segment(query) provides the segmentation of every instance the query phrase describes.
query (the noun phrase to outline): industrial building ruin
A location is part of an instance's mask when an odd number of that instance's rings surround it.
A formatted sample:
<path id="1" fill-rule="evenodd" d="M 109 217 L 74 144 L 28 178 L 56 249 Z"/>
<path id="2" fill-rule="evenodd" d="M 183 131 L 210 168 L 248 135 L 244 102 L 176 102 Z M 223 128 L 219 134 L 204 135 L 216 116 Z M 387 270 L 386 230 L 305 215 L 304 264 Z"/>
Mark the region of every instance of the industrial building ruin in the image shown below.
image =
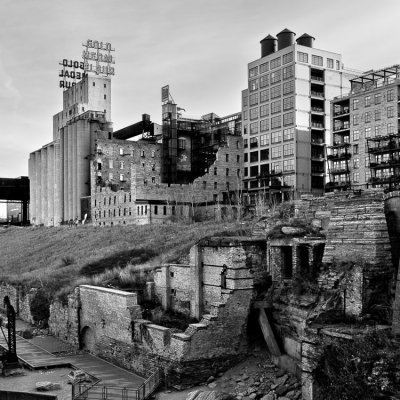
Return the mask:
<path id="1" fill-rule="evenodd" d="M 168 99 L 163 106 L 163 126 L 151 122 L 149 115 L 144 114 L 142 121 L 114 132 L 111 120 L 111 80 L 107 78 L 86 76 L 80 82 L 63 92 L 64 109 L 53 117 L 53 141 L 30 155 L 29 166 L 31 185 L 30 198 L 31 222 L 35 225 L 56 226 L 74 219 L 90 221 L 97 225 L 157 223 L 168 218 L 191 219 L 206 215 L 217 218 L 237 212 L 230 207 L 237 202 L 238 194 L 241 189 L 242 160 L 241 113 L 221 118 L 212 113 L 196 119 L 183 117 L 175 103 Z"/>

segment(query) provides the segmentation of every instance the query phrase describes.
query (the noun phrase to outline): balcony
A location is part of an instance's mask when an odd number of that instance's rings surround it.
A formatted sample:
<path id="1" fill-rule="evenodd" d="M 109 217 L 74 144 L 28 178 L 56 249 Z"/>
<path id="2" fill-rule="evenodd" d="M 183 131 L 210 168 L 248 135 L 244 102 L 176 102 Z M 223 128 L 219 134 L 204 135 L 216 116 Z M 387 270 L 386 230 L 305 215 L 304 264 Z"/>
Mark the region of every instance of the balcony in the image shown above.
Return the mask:
<path id="1" fill-rule="evenodd" d="M 311 109 L 311 113 L 318 114 L 324 114 L 324 109 L 322 107 L 318 107 L 312 106 Z"/>
<path id="2" fill-rule="evenodd" d="M 324 98 L 324 94 L 323 92 L 319 92 L 315 91 L 312 90 L 310 94 L 311 94 L 311 97 L 323 99 Z"/>
<path id="3" fill-rule="evenodd" d="M 324 78 L 319 76 L 311 75 L 310 79 L 315 83 L 323 84 L 324 82 Z"/>
<path id="4" fill-rule="evenodd" d="M 327 191 L 337 189 L 345 189 L 350 188 L 351 185 L 350 180 L 345 180 L 347 181 L 335 182 L 328 182 L 325 186 L 325 188 Z"/>
<path id="5" fill-rule="evenodd" d="M 311 138 L 311 143 L 314 145 L 324 145 L 325 143 L 323 139 L 321 138 Z"/>
<path id="6" fill-rule="evenodd" d="M 368 153 L 376 154 L 383 153 L 389 153 L 395 151 L 400 151 L 400 143 L 392 142 L 391 142 L 386 145 L 381 146 L 381 145 L 377 144 L 379 145 L 372 147 L 368 147 Z"/>
<path id="7" fill-rule="evenodd" d="M 350 145 L 350 143 L 345 141 L 334 141 L 333 144 L 334 145 L 329 147 L 332 148 L 338 148 L 349 147 Z"/>
<path id="8" fill-rule="evenodd" d="M 351 157 L 351 153 L 345 152 L 337 152 L 339 153 L 329 154 L 327 157 L 328 160 L 336 161 L 350 159 Z"/>
<path id="9" fill-rule="evenodd" d="M 380 161 L 370 162 L 370 168 L 379 169 L 381 169 L 393 167 L 400 167 L 400 160 L 399 158 L 395 158 L 390 160 L 386 160 Z"/>
<path id="10" fill-rule="evenodd" d="M 349 174 L 349 168 L 347 167 L 345 168 L 334 168 L 330 169 L 330 174 Z"/>
<path id="11" fill-rule="evenodd" d="M 312 129 L 324 129 L 324 124 L 320 122 L 312 122 L 311 125 Z"/>
<path id="12" fill-rule="evenodd" d="M 346 121 L 348 123 L 339 124 L 335 124 L 334 128 L 333 129 L 334 132 L 346 130 L 349 130 L 350 128 L 350 123 Z"/>
<path id="13" fill-rule="evenodd" d="M 400 175 L 386 175 L 388 176 L 377 177 L 373 177 L 369 178 L 368 182 L 371 184 L 386 184 L 399 183 L 400 181 Z"/>
<path id="14" fill-rule="evenodd" d="M 349 107 L 343 107 L 339 109 L 334 111 L 334 117 L 338 117 L 346 115 L 348 115 L 350 111 Z"/>

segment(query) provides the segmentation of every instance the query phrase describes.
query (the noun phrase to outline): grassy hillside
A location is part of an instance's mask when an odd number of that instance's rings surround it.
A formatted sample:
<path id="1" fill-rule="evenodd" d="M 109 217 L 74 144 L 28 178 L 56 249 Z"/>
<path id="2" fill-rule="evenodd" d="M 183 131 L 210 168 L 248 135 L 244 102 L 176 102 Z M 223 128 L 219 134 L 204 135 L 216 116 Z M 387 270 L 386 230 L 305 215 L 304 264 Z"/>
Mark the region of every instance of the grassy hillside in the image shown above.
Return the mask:
<path id="1" fill-rule="evenodd" d="M 43 287 L 52 294 L 70 291 L 75 285 L 87 283 L 125 287 L 131 286 L 137 278 L 137 271 L 152 268 L 163 263 L 172 262 L 187 258 L 190 247 L 203 237 L 218 234 L 243 234 L 243 225 L 232 223 L 222 223 L 208 222 L 206 223 L 185 224 L 177 223 L 162 225 L 100 227 L 87 226 L 50 228 L 38 227 L 12 227 L 0 229 L 0 280 L 21 284 L 27 287 Z"/>

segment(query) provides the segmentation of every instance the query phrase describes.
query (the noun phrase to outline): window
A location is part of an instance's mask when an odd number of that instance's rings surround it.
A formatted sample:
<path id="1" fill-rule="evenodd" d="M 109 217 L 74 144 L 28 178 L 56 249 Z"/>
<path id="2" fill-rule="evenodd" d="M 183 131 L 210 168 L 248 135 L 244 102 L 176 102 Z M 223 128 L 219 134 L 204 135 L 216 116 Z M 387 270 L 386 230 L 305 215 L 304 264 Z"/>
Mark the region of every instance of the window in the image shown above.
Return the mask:
<path id="1" fill-rule="evenodd" d="M 121 148 L 120 147 L 119 152 L 121 156 L 124 155 L 124 150 L 125 149 Z"/>
<path id="2" fill-rule="evenodd" d="M 283 101 L 283 109 L 284 111 L 289 110 L 294 108 L 294 96 L 289 96 L 291 97 L 284 98 Z"/>
<path id="3" fill-rule="evenodd" d="M 289 140 L 294 138 L 294 127 L 290 128 L 287 128 L 283 130 L 283 139 L 284 141 Z"/>
<path id="4" fill-rule="evenodd" d="M 237 162 L 238 164 L 240 161 L 240 155 L 238 155 L 236 156 Z"/>
<path id="5" fill-rule="evenodd" d="M 312 55 L 312 64 L 315 65 L 319 66 L 323 66 L 323 58 L 320 56 Z"/>
<path id="6" fill-rule="evenodd" d="M 270 63 L 270 68 L 271 70 L 279 67 L 280 65 L 281 67 L 281 61 L 280 57 L 278 57 L 276 58 L 271 60 Z"/>
<path id="7" fill-rule="evenodd" d="M 214 167 L 214 175 L 217 175 L 217 167 Z"/>
<path id="8" fill-rule="evenodd" d="M 353 115 L 353 125 L 358 125 L 359 123 L 359 115 L 357 114 L 355 115 Z"/>
<path id="9" fill-rule="evenodd" d="M 388 90 L 387 93 L 387 101 L 393 101 L 394 99 L 394 90 L 392 89 L 390 90 Z"/>
<path id="10" fill-rule="evenodd" d="M 272 132 L 271 135 L 271 142 L 272 144 L 281 142 L 281 131 L 275 131 L 277 132 Z"/>
<path id="11" fill-rule="evenodd" d="M 264 134 L 260 136 L 260 146 L 265 146 L 269 144 L 269 134 Z"/>
<path id="12" fill-rule="evenodd" d="M 294 170 L 294 160 L 292 159 L 288 159 L 290 160 L 284 160 L 283 163 L 283 171 L 290 171 Z"/>
<path id="13" fill-rule="evenodd" d="M 242 147 L 247 148 L 248 148 L 248 139 L 244 139 L 243 144 L 245 145 Z"/>
<path id="14" fill-rule="evenodd" d="M 275 101 L 271 103 L 271 114 L 275 114 L 276 113 L 281 112 L 281 101 L 279 100 L 277 101 Z"/>
<path id="15" fill-rule="evenodd" d="M 266 103 L 265 105 L 260 106 L 260 117 L 264 117 L 269 115 L 269 107 Z"/>
<path id="16" fill-rule="evenodd" d="M 109 180 L 113 180 L 113 173 L 109 172 Z"/>
<path id="17" fill-rule="evenodd" d="M 290 113 L 285 113 L 283 116 L 283 125 L 285 126 L 290 125 L 294 123 L 294 113 L 292 112 L 288 112 Z"/>
<path id="18" fill-rule="evenodd" d="M 258 90 L 258 80 L 256 79 L 249 81 L 249 88 L 250 92 L 252 92 L 256 90 Z"/>
<path id="19" fill-rule="evenodd" d="M 251 94 L 249 98 L 250 100 L 250 106 L 254 106 L 254 105 L 258 104 L 258 93 L 253 93 L 255 94 Z"/>
<path id="20" fill-rule="evenodd" d="M 376 93 L 374 96 L 374 101 L 375 105 L 381 104 L 382 98 L 382 94 L 380 93 Z"/>
<path id="21" fill-rule="evenodd" d="M 258 174 L 258 165 L 250 167 L 250 175 L 251 177 L 259 175 Z"/>
<path id="22" fill-rule="evenodd" d="M 111 168 L 112 170 L 113 166 L 113 161 L 111 158 L 109 161 L 109 168 Z"/>
<path id="23" fill-rule="evenodd" d="M 375 126 L 375 136 L 379 136 L 381 133 L 381 127 L 379 126 Z"/>
<path id="24" fill-rule="evenodd" d="M 273 99 L 277 98 L 281 96 L 281 87 L 279 84 L 278 86 L 272 87 L 271 90 L 271 99 Z"/>
<path id="25" fill-rule="evenodd" d="M 327 67 L 331 69 L 335 68 L 334 67 L 334 60 L 330 58 L 327 58 Z"/>
<path id="26" fill-rule="evenodd" d="M 293 60 L 293 52 L 289 52 L 291 53 L 288 53 L 282 56 L 282 64 L 286 64 L 292 62 Z"/>
<path id="27" fill-rule="evenodd" d="M 155 177 L 153 175 L 152 180 L 151 178 L 152 183 L 156 183 Z"/>
<path id="28" fill-rule="evenodd" d="M 120 161 L 120 169 L 124 169 L 124 161 Z"/>
<path id="29" fill-rule="evenodd" d="M 365 112 L 365 121 L 363 122 L 367 123 L 371 122 L 371 113 L 369 112 Z"/>
<path id="30" fill-rule="evenodd" d="M 271 85 L 273 84 L 281 81 L 281 71 L 279 70 L 275 71 L 270 73 L 270 81 Z"/>
<path id="31" fill-rule="evenodd" d="M 336 60 L 336 70 L 339 70 L 340 68 L 340 61 Z"/>
<path id="32" fill-rule="evenodd" d="M 353 141 L 358 140 L 359 140 L 359 130 L 354 130 L 353 133 Z"/>
<path id="33" fill-rule="evenodd" d="M 253 148 L 258 147 L 258 138 L 256 137 L 254 137 L 250 139 L 250 148 Z"/>
<path id="34" fill-rule="evenodd" d="M 294 75 L 294 65 L 293 65 L 283 68 L 282 74 L 283 76 L 283 80 L 285 80 L 293 77 Z"/>
<path id="35" fill-rule="evenodd" d="M 269 160 L 269 149 L 264 149 L 260 151 L 260 161 L 264 161 Z"/>
<path id="36" fill-rule="evenodd" d="M 257 107 L 250 109 L 250 120 L 253 120 L 258 118 L 258 107 Z"/>
<path id="37" fill-rule="evenodd" d="M 308 63 L 308 55 L 307 53 L 299 52 L 298 50 L 297 55 L 297 60 L 300 62 Z"/>
<path id="38" fill-rule="evenodd" d="M 248 153 L 244 153 L 244 162 L 248 162 Z"/>
<path id="39" fill-rule="evenodd" d="M 259 79 L 260 84 L 260 88 L 263 88 L 269 86 L 269 75 L 267 74 L 262 76 Z"/>
<path id="40" fill-rule="evenodd" d="M 224 155 L 227 156 L 225 158 L 227 159 L 224 161 L 229 162 L 229 154 Z"/>
<path id="41" fill-rule="evenodd" d="M 389 135 L 394 133 L 394 125 L 392 123 L 388 123 L 390 124 L 387 124 L 387 134 Z"/>
<path id="42" fill-rule="evenodd" d="M 294 144 L 292 143 L 288 144 L 285 144 L 283 147 L 283 155 L 286 156 L 293 155 L 294 153 Z"/>
<path id="43" fill-rule="evenodd" d="M 106 94 L 104 94 L 104 100 L 106 100 Z"/>
<path id="44" fill-rule="evenodd" d="M 357 171 L 358 172 L 354 172 L 353 175 L 353 182 L 355 183 L 359 182 L 359 172 Z"/>
<path id="45" fill-rule="evenodd" d="M 359 167 L 359 158 L 357 157 L 353 159 L 353 167 L 356 169 L 360 168 Z"/>
<path id="46" fill-rule="evenodd" d="M 253 122 L 255 123 L 251 123 L 250 126 L 250 133 L 251 135 L 254 134 L 258 133 L 258 122 Z"/>
<path id="47" fill-rule="evenodd" d="M 269 130 L 269 120 L 267 119 L 265 119 L 260 121 L 260 132 L 264 132 Z"/>
<path id="48" fill-rule="evenodd" d="M 145 152 L 146 151 L 142 150 L 141 155 L 141 157 L 145 157 Z"/>
<path id="49" fill-rule="evenodd" d="M 151 153 L 151 157 L 154 158 L 155 156 L 155 150 L 152 150 Z"/>
<path id="50" fill-rule="evenodd" d="M 269 69 L 269 62 L 267 62 L 260 65 L 260 74 L 267 72 Z"/>
<path id="51" fill-rule="evenodd" d="M 381 120 L 381 110 L 377 109 L 376 109 L 374 113 L 375 121 Z"/>
<path id="52" fill-rule="evenodd" d="M 276 162 L 273 162 L 271 165 L 271 173 L 277 173 L 282 172 L 282 162 L 280 161 Z"/>
<path id="53" fill-rule="evenodd" d="M 250 162 L 257 162 L 258 160 L 258 151 L 252 151 L 254 152 L 250 152 Z"/>
<path id="54" fill-rule="evenodd" d="M 271 129 L 273 129 L 281 127 L 281 117 L 279 114 L 278 116 L 272 117 L 271 120 Z"/>
<path id="55" fill-rule="evenodd" d="M 391 118 L 394 117 L 394 108 L 393 106 L 389 106 L 388 108 L 387 106 L 387 118 Z"/>
<path id="56" fill-rule="evenodd" d="M 280 146 L 276 146 L 278 147 L 273 147 L 271 150 L 271 157 L 274 158 L 280 158 L 282 155 L 282 147 Z"/>
<path id="57" fill-rule="evenodd" d="M 371 104 L 371 96 L 369 95 L 370 96 L 366 96 L 364 100 L 364 105 L 365 107 L 369 107 Z"/>
<path id="58" fill-rule="evenodd" d="M 122 183 L 125 179 L 124 178 L 124 174 L 120 174 L 120 180 Z"/>
<path id="59" fill-rule="evenodd" d="M 261 103 L 265 102 L 269 100 L 269 91 L 267 88 L 266 90 L 260 91 L 260 103 Z"/>
<path id="60" fill-rule="evenodd" d="M 93 82 L 92 86 L 95 86 L 95 82 Z"/>
<path id="61" fill-rule="evenodd" d="M 294 92 L 294 80 L 293 80 L 283 83 L 282 88 L 283 86 L 283 95 L 285 95 L 290 94 Z"/>
<path id="62" fill-rule="evenodd" d="M 359 108 L 359 99 L 354 99 L 353 102 L 353 110 L 358 110 Z"/>
<path id="63" fill-rule="evenodd" d="M 248 96 L 243 96 L 242 101 L 243 107 L 247 107 L 248 105 Z"/>
<path id="64" fill-rule="evenodd" d="M 258 75 L 258 66 L 254 67 L 249 69 L 249 78 L 250 78 L 254 77 Z"/>

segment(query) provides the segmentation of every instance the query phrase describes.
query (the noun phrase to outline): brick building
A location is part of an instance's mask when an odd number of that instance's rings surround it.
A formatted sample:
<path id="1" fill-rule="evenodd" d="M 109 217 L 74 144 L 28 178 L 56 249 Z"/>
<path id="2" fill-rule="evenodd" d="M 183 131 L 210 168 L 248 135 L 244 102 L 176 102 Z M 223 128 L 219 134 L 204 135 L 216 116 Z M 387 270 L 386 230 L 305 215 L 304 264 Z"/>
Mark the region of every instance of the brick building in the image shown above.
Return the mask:
<path id="1" fill-rule="evenodd" d="M 335 98 L 332 103 L 333 144 L 327 149 L 329 180 L 327 186 L 328 190 L 353 188 L 358 189 L 382 187 L 388 190 L 397 190 L 400 182 L 400 150 L 398 117 L 399 81 L 400 65 L 395 65 L 376 71 L 370 71 L 351 80 L 351 90 L 346 96 Z"/>

